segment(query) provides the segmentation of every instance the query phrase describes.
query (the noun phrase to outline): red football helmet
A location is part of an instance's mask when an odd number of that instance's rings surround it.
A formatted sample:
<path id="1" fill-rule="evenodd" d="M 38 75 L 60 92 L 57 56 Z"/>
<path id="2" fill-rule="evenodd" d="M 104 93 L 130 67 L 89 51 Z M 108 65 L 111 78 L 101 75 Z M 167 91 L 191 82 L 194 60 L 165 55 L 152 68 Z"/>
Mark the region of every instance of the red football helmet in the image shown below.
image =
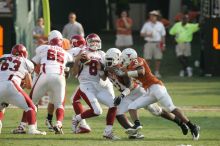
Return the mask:
<path id="1" fill-rule="evenodd" d="M 86 45 L 86 42 L 84 38 L 80 35 L 74 35 L 71 37 L 71 41 L 70 39 L 72 47 L 80 47 L 80 48 Z"/>
<path id="2" fill-rule="evenodd" d="M 101 40 L 99 36 L 97 34 L 93 33 L 91 34 L 90 34 L 86 37 L 86 41 L 87 45 L 90 49 L 95 51 L 96 50 L 97 50 L 101 49 Z"/>
<path id="3" fill-rule="evenodd" d="M 59 31 L 55 30 L 54 30 L 50 32 L 48 37 L 48 41 L 50 45 L 57 46 L 63 47 L 62 46 L 63 40 L 63 36 L 62 35 Z"/>
<path id="4" fill-rule="evenodd" d="M 12 49 L 11 54 L 17 56 L 23 57 L 27 58 L 28 57 L 28 53 L 26 47 L 25 46 L 21 44 L 19 44 L 15 45 Z"/>

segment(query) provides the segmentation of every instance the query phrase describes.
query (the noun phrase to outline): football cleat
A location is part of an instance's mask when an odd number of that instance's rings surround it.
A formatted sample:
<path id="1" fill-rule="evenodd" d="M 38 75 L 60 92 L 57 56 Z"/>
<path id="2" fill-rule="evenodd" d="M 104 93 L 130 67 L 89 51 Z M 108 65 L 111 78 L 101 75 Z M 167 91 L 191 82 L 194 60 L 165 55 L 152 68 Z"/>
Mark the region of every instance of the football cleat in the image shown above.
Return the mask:
<path id="1" fill-rule="evenodd" d="M 142 128 L 142 126 L 140 125 L 134 125 L 133 127 L 126 129 L 125 133 L 130 134 L 128 135 L 137 134 Z"/>
<path id="2" fill-rule="evenodd" d="M 53 128 L 55 132 L 55 134 L 64 134 L 63 129 L 62 131 L 62 126 L 61 125 L 57 125 L 53 127 Z"/>
<path id="3" fill-rule="evenodd" d="M 2 125 L 2 121 L 0 119 L 0 135 L 1 133 Z"/>
<path id="4" fill-rule="evenodd" d="M 193 140 L 198 140 L 200 136 L 199 131 L 200 131 L 200 127 L 197 125 L 193 125 L 195 126 L 191 129 L 190 130 L 193 137 Z"/>
<path id="5" fill-rule="evenodd" d="M 25 128 L 23 126 L 19 125 L 16 129 L 12 130 L 12 133 L 15 134 L 26 134 Z"/>
<path id="6" fill-rule="evenodd" d="M 45 124 L 50 132 L 54 132 L 53 125 L 51 120 L 46 119 L 45 122 Z"/>
<path id="7" fill-rule="evenodd" d="M 88 133 L 91 132 L 91 127 L 90 129 L 89 125 L 81 125 L 78 127 L 77 128 L 75 133 L 78 134 Z"/>
<path id="8" fill-rule="evenodd" d="M 193 75 L 193 71 L 191 67 L 187 67 L 186 69 L 188 77 L 192 77 Z"/>
<path id="9" fill-rule="evenodd" d="M 28 133 L 28 134 L 35 135 L 46 135 L 46 132 L 44 131 L 40 131 L 36 129 L 31 129 L 33 130 L 29 130 Z"/>
<path id="10" fill-rule="evenodd" d="M 78 126 L 80 121 L 77 120 L 75 115 L 74 117 L 73 115 L 72 122 L 72 129 L 73 133 L 76 133 L 77 129 Z"/>
<path id="11" fill-rule="evenodd" d="M 114 135 L 113 131 L 111 131 L 107 132 L 106 129 L 103 134 L 103 138 L 111 140 L 119 140 L 120 138 Z"/>
<path id="12" fill-rule="evenodd" d="M 143 139 L 144 137 L 144 135 L 139 133 L 134 134 L 130 135 L 127 137 L 130 139 Z"/>
<path id="13" fill-rule="evenodd" d="M 188 126 L 184 123 L 183 122 L 180 126 L 180 127 L 182 131 L 183 135 L 187 135 L 188 133 Z"/>

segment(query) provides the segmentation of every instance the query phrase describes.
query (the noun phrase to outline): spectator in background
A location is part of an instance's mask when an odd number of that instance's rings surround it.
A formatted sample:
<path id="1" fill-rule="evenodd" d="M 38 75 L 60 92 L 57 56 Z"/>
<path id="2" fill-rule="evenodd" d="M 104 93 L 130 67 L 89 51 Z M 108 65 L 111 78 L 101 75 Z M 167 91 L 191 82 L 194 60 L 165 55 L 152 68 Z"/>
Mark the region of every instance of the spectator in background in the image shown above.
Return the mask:
<path id="1" fill-rule="evenodd" d="M 116 28 L 117 32 L 116 37 L 116 41 L 115 43 L 116 47 L 121 49 L 131 47 L 133 45 L 132 30 L 132 26 L 133 22 L 131 18 L 128 17 L 128 15 L 127 11 L 122 11 L 120 15 L 120 19 L 119 17 L 116 21 Z"/>
<path id="2" fill-rule="evenodd" d="M 166 32 L 164 27 L 162 23 L 158 21 L 159 14 L 158 11 L 151 11 L 149 14 L 149 21 L 146 22 L 143 26 L 140 33 L 143 38 L 144 36 L 144 41 L 145 39 L 146 43 L 144 46 L 144 58 L 150 63 L 152 59 L 155 59 L 155 70 L 154 74 L 159 78 L 161 78 L 160 72 L 159 72 L 161 60 L 163 55 L 163 51 L 165 50 L 165 38 Z"/>
<path id="3" fill-rule="evenodd" d="M 44 34 L 44 19 L 42 18 L 38 18 L 37 21 L 35 28 L 33 30 L 32 35 L 33 33 L 34 44 L 34 48 L 30 50 L 30 54 L 32 58 L 35 54 L 35 51 L 36 47 L 46 42 L 44 41 L 47 41 L 47 38 Z"/>
<path id="4" fill-rule="evenodd" d="M 161 12 L 158 10 L 159 16 L 158 17 L 158 21 L 159 21 L 163 24 L 166 29 L 170 26 L 170 21 L 162 16 Z"/>
<path id="5" fill-rule="evenodd" d="M 76 17 L 77 18 L 75 13 L 71 12 L 69 15 L 69 23 L 64 26 L 62 33 L 64 38 L 66 38 L 70 40 L 72 36 L 77 34 L 83 36 L 84 38 L 84 30 L 82 26 L 79 22 L 76 21 Z"/>
<path id="6" fill-rule="evenodd" d="M 192 69 L 189 64 L 189 58 L 191 55 L 191 42 L 193 38 L 193 34 L 199 30 L 199 24 L 193 24 L 188 22 L 189 20 L 189 19 L 188 15 L 184 15 L 181 22 L 179 22 L 175 23 L 173 27 L 169 30 L 170 35 L 174 35 L 177 43 L 176 48 L 176 54 L 179 61 L 182 66 L 182 70 L 181 70 L 179 75 L 182 77 L 186 75 L 190 78 L 193 74 Z"/>
<path id="7" fill-rule="evenodd" d="M 193 22 L 196 21 L 199 15 L 199 12 L 198 11 L 188 10 L 188 8 L 185 4 L 182 8 L 181 12 L 176 15 L 174 19 L 176 23 L 177 22 L 181 21 L 184 16 L 184 15 L 188 15 L 189 22 Z"/>

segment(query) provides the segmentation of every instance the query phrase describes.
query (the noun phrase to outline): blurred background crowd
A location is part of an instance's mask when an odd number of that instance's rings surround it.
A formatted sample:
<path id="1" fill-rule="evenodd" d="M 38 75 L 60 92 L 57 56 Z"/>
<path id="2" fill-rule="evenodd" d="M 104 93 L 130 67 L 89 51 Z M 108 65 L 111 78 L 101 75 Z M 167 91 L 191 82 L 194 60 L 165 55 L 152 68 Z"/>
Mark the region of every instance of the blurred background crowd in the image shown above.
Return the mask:
<path id="1" fill-rule="evenodd" d="M 65 0 L 59 1 L 53 0 L 49 0 L 50 6 L 50 16 L 51 30 L 55 29 L 61 31 L 65 39 L 66 49 L 71 47 L 68 41 L 72 35 L 77 34 L 85 36 L 93 32 L 101 35 L 103 51 L 111 47 L 116 47 L 122 50 L 126 48 L 133 48 L 137 50 L 138 54 L 146 59 L 153 69 L 155 75 L 160 78 L 172 75 L 183 77 L 220 75 L 220 51 L 213 47 L 212 42 L 212 28 L 220 26 L 220 0 L 98 0 L 94 1 L 86 0 L 77 0 L 73 1 Z M 29 56 L 32 57 L 35 52 L 35 48 L 47 41 L 47 36 L 44 31 L 45 29 L 44 23 L 42 1 L 40 0 L 24 0 L 22 1 L 0 0 L 0 26 L 4 29 L 3 42 L 1 46 L 4 53 L 10 52 L 10 48 L 16 43 L 22 43 L 26 45 L 29 50 Z"/>

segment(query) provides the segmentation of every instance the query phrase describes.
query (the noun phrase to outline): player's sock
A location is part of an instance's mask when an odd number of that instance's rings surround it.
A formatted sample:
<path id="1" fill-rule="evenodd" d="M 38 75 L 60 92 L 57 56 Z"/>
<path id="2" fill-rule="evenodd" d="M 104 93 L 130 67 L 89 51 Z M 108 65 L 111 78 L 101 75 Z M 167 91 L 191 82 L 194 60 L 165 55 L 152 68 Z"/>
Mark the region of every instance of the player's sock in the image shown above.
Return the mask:
<path id="1" fill-rule="evenodd" d="M 36 121 L 36 112 L 33 110 L 29 110 L 25 113 L 27 114 L 27 119 L 28 125 L 35 125 Z"/>
<path id="2" fill-rule="evenodd" d="M 2 121 L 4 117 L 4 114 L 1 110 L 0 112 L 0 120 Z"/>
<path id="3" fill-rule="evenodd" d="M 64 109 L 62 108 L 57 108 L 56 111 L 56 115 L 57 121 L 61 121 L 62 123 L 64 116 Z"/>
<path id="4" fill-rule="evenodd" d="M 141 125 L 139 120 L 135 120 L 134 123 L 136 126 L 140 126 Z"/>
<path id="5" fill-rule="evenodd" d="M 179 126 L 183 124 L 183 123 L 179 118 L 175 116 L 174 120 L 173 118 L 173 122 L 175 122 L 178 126 L 179 124 Z"/>
<path id="6" fill-rule="evenodd" d="M 113 125 L 116 115 L 117 109 L 116 107 L 111 107 L 113 108 L 109 108 L 106 118 L 106 125 Z"/>
<path id="7" fill-rule="evenodd" d="M 24 111 L 22 117 L 21 122 L 27 123 L 27 112 Z"/>
<path id="8" fill-rule="evenodd" d="M 110 132 L 108 131 L 112 131 L 113 126 L 111 125 L 106 125 L 105 131 Z"/>
<path id="9" fill-rule="evenodd" d="M 191 129 L 193 129 L 195 127 L 194 124 L 189 121 L 185 124 Z"/>
<path id="10" fill-rule="evenodd" d="M 95 116 L 99 116 L 95 114 L 94 113 L 93 109 L 88 109 L 90 110 L 87 110 L 82 113 L 81 114 L 81 118 L 83 119 L 90 118 Z"/>
<path id="11" fill-rule="evenodd" d="M 47 118 L 48 121 L 52 121 L 53 117 L 53 115 L 48 113 Z"/>
<path id="12" fill-rule="evenodd" d="M 82 105 L 80 101 L 76 101 L 72 104 L 73 106 L 73 108 L 76 114 L 79 114 L 83 112 L 84 110 Z"/>

